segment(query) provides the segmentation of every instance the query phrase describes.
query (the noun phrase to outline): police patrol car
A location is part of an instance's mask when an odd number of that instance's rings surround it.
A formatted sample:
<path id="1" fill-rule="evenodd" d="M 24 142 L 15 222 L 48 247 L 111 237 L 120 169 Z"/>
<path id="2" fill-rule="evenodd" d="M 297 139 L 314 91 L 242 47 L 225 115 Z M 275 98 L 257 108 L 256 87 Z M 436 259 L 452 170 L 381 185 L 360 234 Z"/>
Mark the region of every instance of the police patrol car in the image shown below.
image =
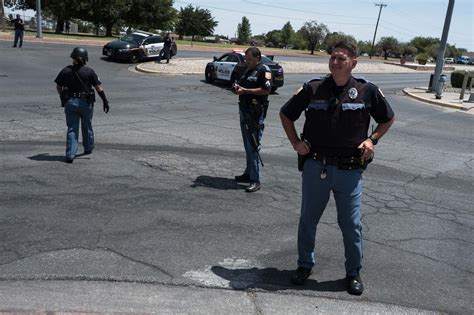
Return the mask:
<path id="1" fill-rule="evenodd" d="M 130 61 L 135 63 L 143 59 L 158 57 L 164 45 L 163 39 L 160 35 L 142 31 L 137 31 L 124 36 L 118 40 L 107 43 L 103 48 L 102 54 L 110 58 L 115 59 Z M 177 47 L 175 42 L 172 42 L 170 53 L 170 57 L 171 57 L 177 54 Z"/>
<path id="2" fill-rule="evenodd" d="M 205 79 L 209 84 L 215 80 L 221 80 L 231 84 L 239 80 L 246 70 L 245 59 L 245 52 L 241 49 L 235 49 L 230 52 L 224 54 L 218 58 L 214 56 L 214 60 L 206 65 L 205 72 Z M 272 58 L 262 55 L 261 62 L 269 67 L 272 72 L 273 81 L 272 92 L 273 92 L 279 87 L 283 86 L 284 80 L 283 69 L 279 64 L 274 62 Z"/>

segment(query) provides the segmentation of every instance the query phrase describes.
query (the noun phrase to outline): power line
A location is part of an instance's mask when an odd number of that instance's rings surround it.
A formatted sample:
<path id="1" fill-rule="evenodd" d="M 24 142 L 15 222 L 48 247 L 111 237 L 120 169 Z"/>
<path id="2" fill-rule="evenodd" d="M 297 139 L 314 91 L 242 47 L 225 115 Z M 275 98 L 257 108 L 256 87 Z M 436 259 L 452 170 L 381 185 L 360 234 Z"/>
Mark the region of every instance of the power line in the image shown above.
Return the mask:
<path id="1" fill-rule="evenodd" d="M 247 0 L 242 1 L 250 4 L 274 8 L 281 9 L 288 11 L 292 11 L 299 12 L 317 14 L 324 16 L 331 16 L 347 18 L 355 19 L 353 18 L 362 19 L 369 19 L 370 17 L 357 16 L 357 17 L 353 15 L 344 15 L 336 14 L 326 13 L 315 11 L 298 9 L 294 8 L 285 7 L 273 5 L 274 4 L 268 5 L 264 4 Z M 332 4 L 334 3 L 332 2 L 328 2 Z M 318 2 L 319 4 L 322 2 Z"/>
<path id="2" fill-rule="evenodd" d="M 377 4 L 376 2 L 375 6 L 380 6 L 380 8 L 376 25 L 374 33 L 370 55 L 370 59 L 372 58 L 374 46 L 376 36 L 378 25 L 379 22 L 382 9 L 382 8 L 388 6 L 385 4 L 381 3 Z"/>
<path id="3" fill-rule="evenodd" d="M 284 19 L 284 20 L 288 21 L 289 19 L 294 20 L 304 21 L 308 21 L 308 19 L 284 16 L 272 15 L 253 12 L 245 11 L 238 10 L 225 8 L 206 5 L 195 4 L 195 3 L 184 1 L 176 0 L 177 3 L 181 3 L 186 4 L 207 8 L 229 12 L 233 12 L 240 13 L 248 15 L 260 16 L 276 18 Z M 354 25 L 367 26 L 372 24 L 366 23 L 362 23 L 340 22 L 330 21 L 324 20 L 320 20 L 321 22 L 334 24 L 337 25 Z"/>

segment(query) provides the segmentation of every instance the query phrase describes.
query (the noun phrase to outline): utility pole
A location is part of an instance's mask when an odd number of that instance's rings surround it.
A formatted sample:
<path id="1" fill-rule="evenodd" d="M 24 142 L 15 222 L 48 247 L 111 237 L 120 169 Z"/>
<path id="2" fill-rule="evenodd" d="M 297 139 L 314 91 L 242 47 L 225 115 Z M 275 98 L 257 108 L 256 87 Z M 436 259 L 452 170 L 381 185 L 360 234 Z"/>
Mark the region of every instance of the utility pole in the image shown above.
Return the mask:
<path id="1" fill-rule="evenodd" d="M 37 17 L 36 21 L 37 33 L 36 37 L 38 38 L 42 38 L 42 21 L 41 4 L 41 0 L 36 0 L 36 5 Z"/>
<path id="2" fill-rule="evenodd" d="M 372 58 L 374 47 L 375 40 L 378 26 L 381 13 L 383 7 L 385 7 L 388 5 L 381 3 L 376 3 L 375 6 L 380 6 L 380 8 L 376 25 L 373 38 L 371 49 L 370 56 L 370 60 Z"/>
<path id="3" fill-rule="evenodd" d="M 432 85 L 432 91 L 437 91 L 439 78 L 443 69 L 445 52 L 447 43 L 447 39 L 449 31 L 450 24 L 455 0 L 449 0 L 449 2 L 446 15 L 445 20 L 440 46 L 437 57 L 435 71 L 433 78 Z"/>
<path id="4" fill-rule="evenodd" d="M 2 32 L 5 32 L 6 30 L 5 19 L 4 2 L 3 0 L 0 0 L 1 8 L 0 7 L 1 22 Z"/>

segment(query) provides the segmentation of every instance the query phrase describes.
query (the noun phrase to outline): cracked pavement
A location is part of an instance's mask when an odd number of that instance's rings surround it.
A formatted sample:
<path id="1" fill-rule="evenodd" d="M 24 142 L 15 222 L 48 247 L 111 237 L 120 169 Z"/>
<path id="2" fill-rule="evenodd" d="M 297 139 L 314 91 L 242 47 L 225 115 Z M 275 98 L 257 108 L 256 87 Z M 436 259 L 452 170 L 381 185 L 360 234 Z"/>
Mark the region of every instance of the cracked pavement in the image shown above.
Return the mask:
<path id="1" fill-rule="evenodd" d="M 241 173 L 245 157 L 241 141 L 236 98 L 225 85 L 203 83 L 204 76 L 159 76 L 130 72 L 127 64 L 109 62 L 100 58 L 100 49 L 89 48 L 90 64 L 99 74 L 110 102 L 110 114 L 103 114 L 99 101 L 93 119 L 96 147 L 92 155 L 80 156 L 70 165 L 63 162 L 65 146 L 65 121 L 53 81 L 59 70 L 70 62 L 68 55 L 73 45 L 37 45 L 13 52 L 8 43 L 0 41 L 2 60 L 0 67 L 0 133 L 0 292 L 30 295 L 29 289 L 47 283 L 51 286 L 67 283 L 71 289 L 93 283 L 102 294 L 139 283 L 152 291 L 163 287 L 177 295 L 186 288 L 224 289 L 225 296 L 236 290 L 244 290 L 249 309 L 256 314 L 272 311 L 264 301 L 271 294 L 290 296 L 292 300 L 326 298 L 345 303 L 380 303 L 440 312 L 474 312 L 472 301 L 474 263 L 473 160 L 472 115 L 445 108 L 434 108 L 400 95 L 401 88 L 427 81 L 430 74 L 367 74 L 368 79 L 380 85 L 396 113 L 397 122 L 376 148 L 376 157 L 366 173 L 363 214 L 364 258 L 362 274 L 367 289 L 362 297 L 349 296 L 343 288 L 344 264 L 342 240 L 336 220 L 334 199 L 330 201 L 319 225 L 316 244 L 317 263 L 310 281 L 303 287 L 291 286 L 286 279 L 296 263 L 296 239 L 301 184 L 295 155 L 279 123 L 278 110 L 300 85 L 311 75 L 286 75 L 284 87 L 270 97 L 270 106 L 264 133 L 262 156 L 265 163 L 261 191 L 249 195 L 232 178 Z M 21 302 L 0 295 L 0 306 L 20 309 Z"/>

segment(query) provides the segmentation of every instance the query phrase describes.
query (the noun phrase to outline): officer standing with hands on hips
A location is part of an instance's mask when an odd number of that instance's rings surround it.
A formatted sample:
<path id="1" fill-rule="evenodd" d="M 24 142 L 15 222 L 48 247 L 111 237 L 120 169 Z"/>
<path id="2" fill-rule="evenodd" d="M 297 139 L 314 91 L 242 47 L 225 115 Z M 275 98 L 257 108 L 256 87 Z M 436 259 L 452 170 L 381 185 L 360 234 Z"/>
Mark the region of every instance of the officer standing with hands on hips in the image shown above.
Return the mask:
<path id="1" fill-rule="evenodd" d="M 109 103 L 106 97 L 100 81 L 94 70 L 86 65 L 88 61 L 88 54 L 87 50 L 81 47 L 75 47 L 70 56 L 72 58 L 73 64 L 62 69 L 56 78 L 57 90 L 61 99 L 61 103 L 65 111 L 67 128 L 66 159 L 66 163 L 72 163 L 76 155 L 78 147 L 79 127 L 79 122 L 81 122 L 82 137 L 84 150 L 84 155 L 91 154 L 94 148 L 94 137 L 92 125 L 93 109 L 95 98 L 94 87 L 103 102 L 103 109 L 105 113 L 109 113 Z"/>
<path id="2" fill-rule="evenodd" d="M 386 133 L 394 121 L 394 112 L 377 86 L 363 79 L 352 77 L 352 71 L 357 63 L 357 47 L 350 42 L 342 41 L 334 44 L 329 62 L 330 76 L 311 80 L 302 86 L 281 109 L 280 116 L 283 127 L 295 151 L 304 158 L 302 170 L 302 202 L 298 233 L 298 267 L 290 279 L 293 284 L 302 285 L 311 274 L 316 261 L 314 255 L 316 228 L 326 206 L 332 190 L 336 203 L 338 224 L 342 232 L 346 260 L 345 267 L 348 294 L 361 295 L 364 289 L 360 274 L 362 263 L 362 245 L 361 200 L 363 187 L 362 172 L 374 156 L 374 147 L 382 136 Z M 306 118 L 302 138 L 298 137 L 294 123 L 304 110 Z M 368 132 L 371 116 L 378 124 L 373 133 L 368 136 Z"/>
<path id="3" fill-rule="evenodd" d="M 264 121 L 268 107 L 268 96 L 270 93 L 272 85 L 272 75 L 269 67 L 261 63 L 261 51 L 256 47 L 249 47 L 245 53 L 246 65 L 247 69 L 238 82 L 233 84 L 232 89 L 235 94 L 239 95 L 239 108 L 240 124 L 246 155 L 246 167 L 244 173 L 239 176 L 235 176 L 236 182 L 249 183 L 246 192 L 253 192 L 257 191 L 261 188 L 260 177 L 260 164 L 263 165 L 259 152 L 260 148 L 260 143 L 263 133 L 264 125 Z"/>

